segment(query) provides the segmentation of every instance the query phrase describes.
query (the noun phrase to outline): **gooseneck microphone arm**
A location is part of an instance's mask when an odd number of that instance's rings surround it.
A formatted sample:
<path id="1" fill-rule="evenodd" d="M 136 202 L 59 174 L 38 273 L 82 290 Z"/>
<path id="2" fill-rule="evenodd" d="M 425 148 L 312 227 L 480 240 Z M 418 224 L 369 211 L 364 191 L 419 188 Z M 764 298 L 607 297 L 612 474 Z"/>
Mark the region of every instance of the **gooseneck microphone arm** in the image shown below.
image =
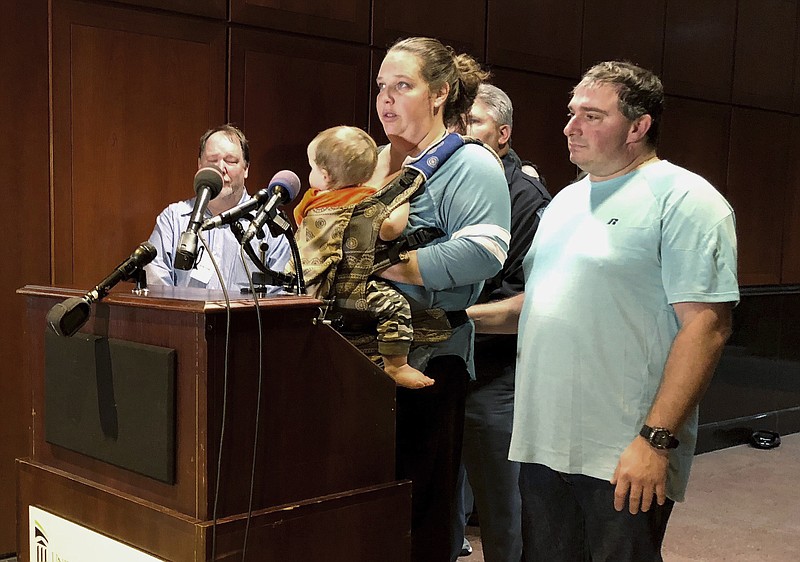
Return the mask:
<path id="1" fill-rule="evenodd" d="M 256 209 L 267 201 L 270 196 L 270 188 L 263 188 L 247 201 L 204 221 L 201 227 L 203 231 L 214 229 L 224 225 L 231 224 L 246 216 L 252 211 Z"/>
<path id="2" fill-rule="evenodd" d="M 278 204 L 281 204 L 290 200 L 288 196 L 284 194 L 284 189 L 274 193 L 266 203 L 262 205 L 258 212 L 243 235 L 242 244 L 246 244 L 255 237 L 258 232 L 262 229 L 268 220 L 277 214 L 276 208 Z"/>
<path id="3" fill-rule="evenodd" d="M 90 291 L 82 297 L 74 297 L 57 304 L 51 308 L 46 317 L 46 323 L 51 330 L 58 335 L 65 336 L 72 336 L 84 325 L 90 316 L 92 303 L 102 300 L 114 286 L 121 281 L 135 279 L 141 269 L 155 258 L 157 254 L 156 248 L 149 242 L 145 241 L 139 245 L 132 255 L 115 268 L 111 273 Z"/>

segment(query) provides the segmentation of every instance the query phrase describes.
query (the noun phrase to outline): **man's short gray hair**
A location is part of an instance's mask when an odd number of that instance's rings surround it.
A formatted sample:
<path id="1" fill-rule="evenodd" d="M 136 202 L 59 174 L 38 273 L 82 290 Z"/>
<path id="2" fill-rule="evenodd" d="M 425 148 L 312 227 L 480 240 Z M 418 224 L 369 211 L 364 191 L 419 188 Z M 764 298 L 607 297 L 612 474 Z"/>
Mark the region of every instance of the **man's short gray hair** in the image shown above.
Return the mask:
<path id="1" fill-rule="evenodd" d="M 513 128 L 513 105 L 508 95 L 501 89 L 491 84 L 481 83 L 479 87 L 476 99 L 485 104 L 492 117 L 496 122 L 498 126 L 507 125 Z"/>

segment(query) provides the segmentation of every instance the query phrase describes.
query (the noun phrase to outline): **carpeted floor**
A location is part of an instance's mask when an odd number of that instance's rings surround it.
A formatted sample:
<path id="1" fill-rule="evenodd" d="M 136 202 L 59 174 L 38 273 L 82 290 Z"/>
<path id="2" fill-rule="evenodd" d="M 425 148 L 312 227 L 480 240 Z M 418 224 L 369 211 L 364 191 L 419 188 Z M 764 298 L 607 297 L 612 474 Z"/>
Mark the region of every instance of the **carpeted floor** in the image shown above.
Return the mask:
<path id="1" fill-rule="evenodd" d="M 664 547 L 664 562 L 717 561 L 755 562 L 794 562 L 800 559 L 800 434 L 784 435 L 780 447 L 769 450 L 761 450 L 745 445 L 702 454 L 695 459 L 685 502 L 676 506 L 668 526 Z"/>
<path id="2" fill-rule="evenodd" d="M 664 562 L 795 562 L 800 561 L 800 433 L 782 437 L 781 446 L 771 450 L 760 450 L 744 445 L 698 455 L 695 459 L 685 502 L 676 505 L 668 526 L 663 551 Z M 459 558 L 459 562 L 478 562 L 483 560 L 478 528 L 469 526 L 467 535 L 474 549 L 470 556 Z"/>

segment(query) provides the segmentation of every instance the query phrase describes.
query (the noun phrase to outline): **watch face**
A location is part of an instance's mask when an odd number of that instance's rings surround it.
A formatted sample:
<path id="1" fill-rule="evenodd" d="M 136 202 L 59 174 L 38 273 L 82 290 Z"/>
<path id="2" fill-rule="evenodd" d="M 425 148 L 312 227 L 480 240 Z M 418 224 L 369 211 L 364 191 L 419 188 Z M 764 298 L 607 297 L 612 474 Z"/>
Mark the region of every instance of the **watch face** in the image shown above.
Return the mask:
<path id="1" fill-rule="evenodd" d="M 668 431 L 663 429 L 659 429 L 652 432 L 651 441 L 656 448 L 667 448 L 670 440 L 670 436 Z"/>
<path id="2" fill-rule="evenodd" d="M 654 448 L 661 449 L 671 449 L 677 447 L 679 443 L 668 429 L 643 425 L 640 431 L 640 435 L 646 439 Z"/>

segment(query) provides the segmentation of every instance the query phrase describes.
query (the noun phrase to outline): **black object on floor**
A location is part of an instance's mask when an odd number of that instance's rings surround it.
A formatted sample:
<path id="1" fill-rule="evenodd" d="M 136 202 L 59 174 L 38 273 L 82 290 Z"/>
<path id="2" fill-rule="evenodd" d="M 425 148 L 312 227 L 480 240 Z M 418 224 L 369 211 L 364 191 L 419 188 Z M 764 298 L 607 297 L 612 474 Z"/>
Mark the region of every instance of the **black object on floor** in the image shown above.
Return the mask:
<path id="1" fill-rule="evenodd" d="M 780 435 L 776 432 L 767 430 L 757 430 L 752 433 L 750 440 L 751 447 L 752 446 L 759 449 L 772 449 L 777 447 L 780 445 L 781 441 Z"/>

